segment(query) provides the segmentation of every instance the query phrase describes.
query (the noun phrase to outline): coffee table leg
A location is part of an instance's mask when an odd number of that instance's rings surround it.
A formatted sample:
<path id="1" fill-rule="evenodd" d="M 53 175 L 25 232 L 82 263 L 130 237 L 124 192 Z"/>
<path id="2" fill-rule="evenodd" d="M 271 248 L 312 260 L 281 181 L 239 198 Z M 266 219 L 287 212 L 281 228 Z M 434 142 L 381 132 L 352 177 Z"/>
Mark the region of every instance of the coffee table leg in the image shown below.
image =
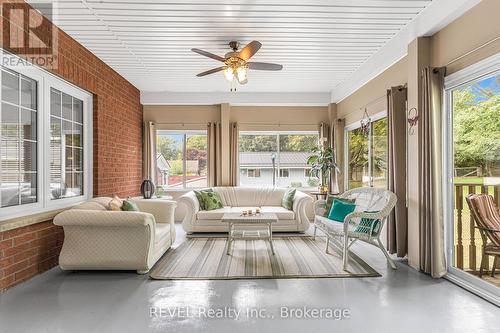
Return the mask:
<path id="1" fill-rule="evenodd" d="M 272 233 L 272 223 L 269 223 L 269 239 L 270 245 L 272 252 L 273 256 L 275 253 L 273 244 Z"/>
<path id="2" fill-rule="evenodd" d="M 232 240 L 232 234 L 233 224 L 231 223 L 229 223 L 228 237 L 227 244 L 227 255 L 230 255 L 230 252 Z"/>

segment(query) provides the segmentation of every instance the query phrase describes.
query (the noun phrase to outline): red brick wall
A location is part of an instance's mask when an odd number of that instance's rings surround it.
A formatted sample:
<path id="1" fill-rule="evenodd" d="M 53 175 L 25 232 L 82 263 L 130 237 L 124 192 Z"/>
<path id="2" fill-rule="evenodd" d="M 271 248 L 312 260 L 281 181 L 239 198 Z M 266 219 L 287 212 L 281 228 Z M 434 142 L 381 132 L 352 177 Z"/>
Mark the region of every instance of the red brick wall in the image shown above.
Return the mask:
<path id="1" fill-rule="evenodd" d="M 63 232 L 62 227 L 56 226 L 50 221 L 1 232 L 0 235 L 0 291 L 26 280 L 35 275 L 51 268 L 58 264 L 58 259 L 63 240 Z"/>
<path id="2" fill-rule="evenodd" d="M 124 197 L 138 194 L 142 177 L 142 107 L 140 103 L 140 92 L 132 85 L 98 58 L 49 21 L 41 17 L 31 19 L 42 19 L 42 32 L 50 36 L 50 28 L 53 28 L 57 36 L 57 65 L 47 70 L 93 94 L 94 104 L 93 108 L 94 144 L 93 150 L 94 166 L 93 174 L 94 196 L 110 195 L 114 193 Z M 0 291 L 56 265 L 63 237 L 61 228 L 54 226 L 51 221 L 0 233 Z M 2 12 L 2 30 L 1 47 L 13 52 L 6 41 L 16 39 L 20 41 L 25 37 L 22 22 L 22 15 L 13 15 L 7 20 L 6 13 Z M 23 6 L 30 6 L 21 1 L 12 1 L 0 0 L 1 5 L 7 2 L 22 3 Z M 38 40 L 33 43 L 39 44 Z"/>
<path id="3" fill-rule="evenodd" d="M 93 179 L 95 196 L 108 195 L 115 193 L 121 196 L 138 195 L 142 177 L 142 108 L 139 90 L 93 54 L 66 34 L 40 15 L 39 19 L 43 19 L 42 30 L 51 36 L 49 26 L 55 29 L 57 37 L 57 65 L 55 69 L 47 68 L 51 72 L 93 94 L 94 100 L 93 118 L 94 122 L 94 174 Z M 23 16 L 10 12 L 8 23 L 6 13 L 2 11 L 2 31 L 1 46 L 11 51 L 10 46 L 14 43 L 5 41 L 18 38 L 20 46 L 25 36 L 23 32 Z M 0 3 L 13 2 L 19 3 L 19 1 L 12 1 L 0 0 Z M 33 34 L 29 34 L 29 38 L 34 40 Z M 36 17 L 30 17 L 36 22 Z M 23 6 L 30 6 L 22 2 Z"/>

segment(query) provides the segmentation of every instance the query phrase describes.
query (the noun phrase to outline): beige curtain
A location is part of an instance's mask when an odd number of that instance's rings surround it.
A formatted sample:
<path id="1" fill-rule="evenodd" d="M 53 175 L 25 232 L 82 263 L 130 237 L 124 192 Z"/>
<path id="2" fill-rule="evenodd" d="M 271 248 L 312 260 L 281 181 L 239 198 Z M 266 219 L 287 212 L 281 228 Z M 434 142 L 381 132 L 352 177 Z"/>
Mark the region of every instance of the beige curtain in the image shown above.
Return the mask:
<path id="1" fill-rule="evenodd" d="M 239 137 L 239 131 L 237 123 L 231 123 L 230 126 L 230 166 L 229 164 L 230 170 L 230 186 L 239 186 L 239 163 L 238 159 L 239 155 L 238 151 Z"/>
<path id="2" fill-rule="evenodd" d="M 340 173 L 335 173 L 333 182 L 334 186 L 332 189 L 332 193 L 341 193 L 345 191 L 344 178 L 344 137 L 345 123 L 345 119 L 335 119 L 333 126 L 333 132 L 332 134 L 334 151 L 335 153 L 336 162 L 340 170 Z"/>
<path id="3" fill-rule="evenodd" d="M 155 126 L 153 122 L 149 121 L 144 123 L 143 128 L 143 178 L 151 180 L 156 184 L 156 135 L 156 131 Z"/>
<path id="4" fill-rule="evenodd" d="M 423 72 L 422 93 L 422 106 L 419 117 L 419 193 L 420 207 L 419 216 L 420 238 L 420 269 L 435 278 L 442 277 L 446 272 L 446 267 L 444 245 L 444 223 L 443 218 L 442 177 L 442 120 L 443 84 L 445 72 L 445 68 L 425 68 Z"/>
<path id="5" fill-rule="evenodd" d="M 396 194 L 397 198 L 397 202 L 395 207 L 389 217 L 387 228 L 387 246 L 389 253 L 396 253 L 398 257 L 404 257 L 407 253 L 407 241 L 408 237 L 407 220 L 406 190 L 406 111 L 407 89 L 401 86 L 392 88 L 387 90 L 388 137 L 388 156 L 387 160 L 388 170 L 388 189 Z"/>
<path id="6" fill-rule="evenodd" d="M 212 123 L 207 123 L 207 129 L 208 137 L 207 135 L 208 157 L 208 186 L 217 186 L 221 185 L 222 178 L 221 167 L 222 160 L 221 157 L 221 147 L 222 143 L 221 138 L 221 124 L 216 122 Z"/>

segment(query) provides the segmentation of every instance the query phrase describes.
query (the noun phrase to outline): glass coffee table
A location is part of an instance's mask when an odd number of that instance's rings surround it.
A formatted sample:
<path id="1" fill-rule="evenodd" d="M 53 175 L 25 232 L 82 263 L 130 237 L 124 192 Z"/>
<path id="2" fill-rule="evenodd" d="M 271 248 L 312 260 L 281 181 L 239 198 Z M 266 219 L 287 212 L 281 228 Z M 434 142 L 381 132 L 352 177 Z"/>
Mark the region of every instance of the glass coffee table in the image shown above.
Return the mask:
<path id="1" fill-rule="evenodd" d="M 230 254 L 232 244 L 234 240 L 265 240 L 269 241 L 272 253 L 274 256 L 274 251 L 272 235 L 272 224 L 277 222 L 277 216 L 273 213 L 262 213 L 251 216 L 245 216 L 239 213 L 225 213 L 220 221 L 228 224 L 227 256 Z M 248 228 L 250 226 L 253 228 Z"/>

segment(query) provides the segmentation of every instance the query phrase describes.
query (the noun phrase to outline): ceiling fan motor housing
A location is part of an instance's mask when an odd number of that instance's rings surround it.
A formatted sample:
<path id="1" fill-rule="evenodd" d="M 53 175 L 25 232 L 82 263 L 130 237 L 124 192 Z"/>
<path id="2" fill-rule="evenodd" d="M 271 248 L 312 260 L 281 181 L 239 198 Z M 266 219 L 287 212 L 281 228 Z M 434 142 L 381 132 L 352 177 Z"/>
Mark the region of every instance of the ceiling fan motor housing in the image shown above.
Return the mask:
<path id="1" fill-rule="evenodd" d="M 230 48 L 235 52 L 238 50 L 239 46 L 239 42 L 237 41 L 230 41 L 229 44 Z"/>

